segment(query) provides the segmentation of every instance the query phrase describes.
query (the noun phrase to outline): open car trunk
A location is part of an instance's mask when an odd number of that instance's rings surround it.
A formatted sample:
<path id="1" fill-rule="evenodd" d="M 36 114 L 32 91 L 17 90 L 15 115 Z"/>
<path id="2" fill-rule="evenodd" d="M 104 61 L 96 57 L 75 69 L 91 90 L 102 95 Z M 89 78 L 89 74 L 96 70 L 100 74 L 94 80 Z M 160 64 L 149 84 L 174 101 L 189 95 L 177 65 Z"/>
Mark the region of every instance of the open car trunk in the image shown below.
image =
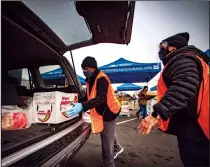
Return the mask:
<path id="1" fill-rule="evenodd" d="M 77 11 L 80 15 L 86 19 L 89 26 L 93 35 L 92 44 L 104 43 L 128 44 L 129 44 L 131 39 L 131 35 L 133 22 L 134 11 L 135 1 L 130 2 L 126 1 L 77 1 L 76 4 Z"/>
<path id="2" fill-rule="evenodd" d="M 77 49 L 86 46 L 101 43 L 129 44 L 131 37 L 135 4 L 135 1 L 79 1 L 75 2 L 71 1 L 24 1 L 22 2 L 2 2 L 2 14 L 17 23 L 28 31 L 35 35 L 57 52 L 62 55 L 68 50 Z"/>
<path id="3" fill-rule="evenodd" d="M 64 61 L 63 54 L 67 51 L 90 45 L 101 43 L 107 43 L 128 44 L 130 41 L 135 2 L 128 3 L 124 1 L 114 2 L 79 2 L 75 3 L 71 1 L 19 1 L 9 2 L 4 1 L 2 4 L 2 66 L 3 64 L 2 72 L 6 72 L 9 70 L 24 68 L 35 68 L 47 65 L 54 65 L 57 63 L 61 63 L 65 64 L 68 72 L 68 65 Z M 9 165 L 13 164 L 17 166 L 39 166 L 49 159 L 64 148 L 73 141 L 89 127 L 89 124 L 81 122 L 81 116 L 74 119 L 57 125 L 38 124 L 34 124 L 28 129 L 17 131 L 8 131 L 2 132 L 2 165 Z M 47 89 L 38 87 L 37 90 L 48 91 Z M 79 89 L 74 89 L 73 93 L 78 93 Z M 56 139 L 57 135 L 63 136 Z M 73 86 L 77 87 L 76 82 Z M 39 148 L 40 144 L 44 146 Z M 34 92 L 33 90 L 31 94 L 31 97 Z M 7 96 L 10 93 L 6 92 Z M 67 77 L 73 77 L 68 75 Z"/>

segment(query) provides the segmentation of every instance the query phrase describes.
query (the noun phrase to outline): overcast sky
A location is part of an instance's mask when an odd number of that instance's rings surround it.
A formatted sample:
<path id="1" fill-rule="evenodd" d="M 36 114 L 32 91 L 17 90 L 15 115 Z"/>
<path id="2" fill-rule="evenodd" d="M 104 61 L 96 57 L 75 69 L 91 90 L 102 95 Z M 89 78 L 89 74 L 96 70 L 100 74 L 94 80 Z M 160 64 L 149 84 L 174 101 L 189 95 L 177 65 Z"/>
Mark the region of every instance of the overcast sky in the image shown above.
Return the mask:
<path id="1" fill-rule="evenodd" d="M 158 49 L 158 45 L 163 39 L 180 32 L 190 32 L 190 37 L 189 44 L 195 45 L 195 46 L 204 51 L 209 48 L 209 2 L 201 1 L 187 1 L 183 2 L 179 1 L 137 1 L 135 10 L 134 19 L 131 42 L 128 46 L 124 45 L 110 44 L 100 44 L 79 49 L 72 51 L 75 63 L 76 69 L 77 74 L 84 77 L 81 68 L 81 63 L 83 59 L 87 56 L 91 56 L 95 57 L 98 63 L 98 67 L 104 65 L 114 61 L 122 57 L 126 59 L 131 61 L 147 63 L 160 61 L 157 55 Z M 150 87 L 157 83 L 158 75 L 149 83 Z M 64 55 L 70 58 L 69 53 L 67 53 Z M 114 84 L 114 87 L 118 86 L 120 84 Z M 138 84 L 139 85 L 143 85 L 146 83 Z"/>

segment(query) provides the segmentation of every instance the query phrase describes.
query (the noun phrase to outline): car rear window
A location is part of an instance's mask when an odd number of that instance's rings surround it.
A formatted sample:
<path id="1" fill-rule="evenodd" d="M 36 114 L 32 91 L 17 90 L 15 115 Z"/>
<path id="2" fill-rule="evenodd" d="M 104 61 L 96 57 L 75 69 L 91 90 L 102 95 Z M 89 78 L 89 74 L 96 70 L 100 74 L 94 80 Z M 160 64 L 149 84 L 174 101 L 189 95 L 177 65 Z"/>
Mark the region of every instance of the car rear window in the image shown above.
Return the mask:
<path id="1" fill-rule="evenodd" d="M 20 69 L 12 70 L 8 71 L 9 79 L 8 77 L 8 82 L 13 84 L 14 85 L 19 86 L 26 87 L 26 89 L 30 89 L 30 79 L 32 82 L 32 78 L 30 72 L 27 68 L 23 68 L 25 69 Z"/>
<path id="2" fill-rule="evenodd" d="M 61 65 L 50 65 L 48 66 L 43 66 L 39 68 L 40 73 L 45 85 L 45 87 L 51 88 L 58 87 L 58 88 L 61 87 L 65 87 L 67 85 L 67 81 L 64 73 L 61 67 L 59 66 Z"/>
<path id="3" fill-rule="evenodd" d="M 23 1 L 23 3 L 51 28 L 58 37 L 68 46 L 73 44 L 82 42 L 90 40 L 92 38 L 92 34 L 90 30 L 83 17 L 82 17 L 77 13 L 74 1 L 50 1 L 44 0 L 46 1 Z"/>

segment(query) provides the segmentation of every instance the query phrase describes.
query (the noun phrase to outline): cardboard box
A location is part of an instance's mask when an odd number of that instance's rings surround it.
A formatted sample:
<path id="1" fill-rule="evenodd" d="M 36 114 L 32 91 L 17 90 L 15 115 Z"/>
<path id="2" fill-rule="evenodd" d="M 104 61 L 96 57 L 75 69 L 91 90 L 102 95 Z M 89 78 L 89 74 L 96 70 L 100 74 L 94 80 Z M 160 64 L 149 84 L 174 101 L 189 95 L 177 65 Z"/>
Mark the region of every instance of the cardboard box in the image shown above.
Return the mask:
<path id="1" fill-rule="evenodd" d="M 72 109 L 72 102 L 78 103 L 78 94 L 74 93 L 65 93 L 56 91 L 54 92 L 42 92 L 34 93 L 33 102 L 33 117 L 34 115 L 36 121 L 34 122 L 39 123 L 56 124 L 64 122 L 72 119 L 78 116 L 78 115 L 72 116 L 74 117 L 69 117 L 66 115 L 66 111 L 68 111 L 71 107 Z"/>
<path id="2" fill-rule="evenodd" d="M 148 114 L 151 114 L 154 110 L 153 111 L 153 107 L 157 102 L 157 100 L 153 99 L 149 100 L 148 103 L 147 108 Z"/>
<path id="3" fill-rule="evenodd" d="M 127 105 L 123 105 L 122 104 L 121 109 L 120 115 L 122 116 L 123 115 L 128 115 L 126 116 L 130 117 L 130 113 L 129 106 Z"/>

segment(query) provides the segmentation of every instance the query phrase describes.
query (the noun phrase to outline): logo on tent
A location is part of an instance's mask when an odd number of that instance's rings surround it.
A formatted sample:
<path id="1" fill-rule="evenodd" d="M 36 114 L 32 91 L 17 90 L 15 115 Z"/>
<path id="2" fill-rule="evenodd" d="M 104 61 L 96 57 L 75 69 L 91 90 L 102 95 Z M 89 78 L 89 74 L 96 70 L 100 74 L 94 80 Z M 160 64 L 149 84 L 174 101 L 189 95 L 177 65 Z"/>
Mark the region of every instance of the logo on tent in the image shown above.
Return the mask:
<path id="1" fill-rule="evenodd" d="M 153 65 L 153 69 L 159 69 L 159 66 L 157 65 Z"/>
<path id="2" fill-rule="evenodd" d="M 119 67 L 125 66 L 129 66 L 133 64 L 129 63 L 124 63 L 122 64 L 116 64 L 115 66 L 115 64 L 108 66 L 111 67 L 118 67 L 121 66 Z"/>

